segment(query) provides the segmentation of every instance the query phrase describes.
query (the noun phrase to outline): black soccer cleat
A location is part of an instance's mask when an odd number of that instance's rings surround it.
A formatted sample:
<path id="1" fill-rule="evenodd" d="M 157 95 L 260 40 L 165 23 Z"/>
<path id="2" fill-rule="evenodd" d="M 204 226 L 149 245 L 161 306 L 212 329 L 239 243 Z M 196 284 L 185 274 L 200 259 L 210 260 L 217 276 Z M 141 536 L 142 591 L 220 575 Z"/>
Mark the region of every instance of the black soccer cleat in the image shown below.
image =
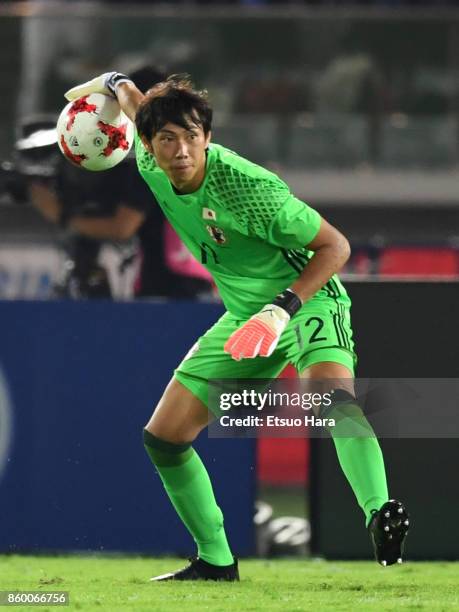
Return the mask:
<path id="1" fill-rule="evenodd" d="M 404 543 L 409 527 L 409 516 L 402 503 L 396 500 L 390 500 L 382 505 L 379 511 L 375 511 L 369 524 L 368 528 L 373 545 L 376 559 L 382 566 L 386 566 L 402 562 Z"/>
<path id="2" fill-rule="evenodd" d="M 190 564 L 186 567 L 175 572 L 161 575 L 150 579 L 152 581 L 179 580 L 202 580 L 225 581 L 239 581 L 238 561 L 234 557 L 234 563 L 227 566 L 216 566 L 198 558 L 189 558 Z"/>

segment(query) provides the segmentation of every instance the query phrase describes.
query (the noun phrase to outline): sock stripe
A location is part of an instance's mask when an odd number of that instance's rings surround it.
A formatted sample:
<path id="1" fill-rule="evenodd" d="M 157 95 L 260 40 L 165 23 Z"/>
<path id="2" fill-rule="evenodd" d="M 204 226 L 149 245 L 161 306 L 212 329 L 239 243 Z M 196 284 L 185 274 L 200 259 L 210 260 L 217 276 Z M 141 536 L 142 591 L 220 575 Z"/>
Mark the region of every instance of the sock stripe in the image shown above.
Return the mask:
<path id="1" fill-rule="evenodd" d="M 177 455 L 185 452 L 191 447 L 191 443 L 179 444 L 172 443 L 161 439 L 155 436 L 145 429 L 143 431 L 143 440 L 145 445 L 155 450 L 158 450 L 164 453 L 168 453 Z"/>
<path id="2" fill-rule="evenodd" d="M 320 414 L 320 418 L 329 418 L 332 412 L 347 404 L 353 404 L 358 405 L 355 397 L 344 389 L 338 388 L 331 391 L 333 397 L 330 405 L 325 407 L 321 407 Z"/>

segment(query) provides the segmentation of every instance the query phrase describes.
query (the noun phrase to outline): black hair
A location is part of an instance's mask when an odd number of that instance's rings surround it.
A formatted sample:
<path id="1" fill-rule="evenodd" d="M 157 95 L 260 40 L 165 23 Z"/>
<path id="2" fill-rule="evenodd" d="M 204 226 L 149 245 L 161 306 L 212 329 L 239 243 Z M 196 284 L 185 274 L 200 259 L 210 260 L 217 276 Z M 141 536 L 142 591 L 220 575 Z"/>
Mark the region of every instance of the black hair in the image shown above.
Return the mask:
<path id="1" fill-rule="evenodd" d="M 147 91 L 155 85 L 166 80 L 167 74 L 160 69 L 153 65 L 142 65 L 141 67 L 129 72 L 129 76 L 140 91 L 145 94 Z"/>
<path id="2" fill-rule="evenodd" d="M 207 90 L 200 91 L 195 88 L 187 75 L 172 75 L 167 80 L 157 84 L 149 90 L 138 108 L 135 121 L 138 133 L 150 140 L 169 122 L 180 126 L 185 129 L 190 129 L 193 124 L 202 127 L 205 135 L 210 132 L 213 112 L 207 97 Z"/>

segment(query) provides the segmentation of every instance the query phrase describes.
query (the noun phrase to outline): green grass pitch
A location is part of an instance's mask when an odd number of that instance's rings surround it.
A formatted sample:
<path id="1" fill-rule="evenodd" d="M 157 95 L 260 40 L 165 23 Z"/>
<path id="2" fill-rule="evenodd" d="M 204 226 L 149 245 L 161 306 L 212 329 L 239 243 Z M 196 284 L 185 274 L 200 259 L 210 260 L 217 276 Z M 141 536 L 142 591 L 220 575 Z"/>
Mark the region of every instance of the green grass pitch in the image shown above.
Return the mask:
<path id="1" fill-rule="evenodd" d="M 281 610 L 288 612 L 315 610 L 374 610 L 380 612 L 386 610 L 459 610 L 459 564 L 442 562 L 424 563 L 409 562 L 400 566 L 384 568 L 369 562 L 332 562 L 317 560 L 244 560 L 240 561 L 241 583 L 149 583 L 148 577 L 183 567 L 185 561 L 176 559 L 90 556 L 35 557 L 29 556 L 0 556 L 0 590 L 36 590 L 43 591 L 64 590 L 70 593 L 69 607 L 53 606 L 33 606 L 39 610 L 61 610 L 144 612 L 260 611 Z M 14 610 L 32 610 L 32 607 L 14 606 Z"/>

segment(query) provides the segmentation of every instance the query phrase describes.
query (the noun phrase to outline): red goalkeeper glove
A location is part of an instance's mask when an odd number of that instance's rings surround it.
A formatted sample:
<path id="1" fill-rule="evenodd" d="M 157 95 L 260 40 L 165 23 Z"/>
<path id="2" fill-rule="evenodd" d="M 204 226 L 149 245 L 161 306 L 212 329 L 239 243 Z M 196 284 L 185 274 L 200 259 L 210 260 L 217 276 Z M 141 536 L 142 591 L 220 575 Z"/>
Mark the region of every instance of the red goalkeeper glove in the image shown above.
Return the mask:
<path id="1" fill-rule="evenodd" d="M 224 351 L 230 354 L 234 360 L 239 360 L 245 358 L 253 358 L 257 356 L 268 357 L 273 353 L 291 317 L 302 305 L 301 301 L 291 290 L 286 290 L 275 299 L 273 303 L 265 306 L 260 312 L 253 316 L 230 336 L 224 346 Z"/>

